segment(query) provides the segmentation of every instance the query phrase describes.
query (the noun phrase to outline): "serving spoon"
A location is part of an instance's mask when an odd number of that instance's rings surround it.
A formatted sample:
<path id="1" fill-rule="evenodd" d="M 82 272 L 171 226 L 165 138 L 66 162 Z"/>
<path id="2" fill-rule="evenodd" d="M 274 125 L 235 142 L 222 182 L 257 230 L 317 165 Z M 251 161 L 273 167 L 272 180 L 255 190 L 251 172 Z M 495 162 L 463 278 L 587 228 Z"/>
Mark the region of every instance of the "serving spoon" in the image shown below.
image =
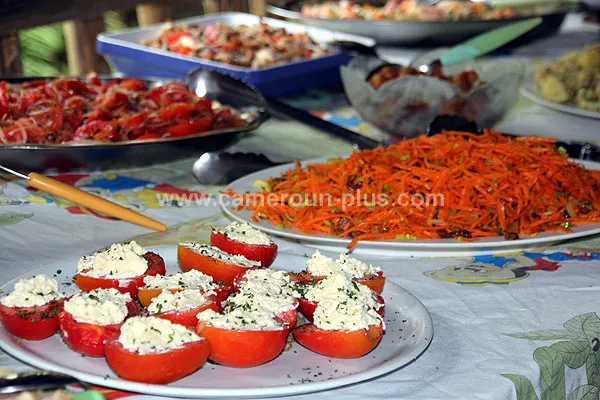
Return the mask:
<path id="1" fill-rule="evenodd" d="M 69 385 L 76 384 L 87 390 L 91 389 L 86 383 L 82 382 L 76 378 L 65 374 L 49 371 L 33 371 L 13 374 L 6 377 L 0 378 L 0 394 L 7 394 L 20 392 L 60 388 Z"/>
<path id="2" fill-rule="evenodd" d="M 264 155 L 255 153 L 236 153 L 208 152 L 203 154 L 194 164 L 192 170 L 194 176 L 199 183 L 205 185 L 222 185 L 227 184 L 241 177 L 260 170 L 278 165 L 284 164 L 289 162 L 284 162 L 280 163 L 274 162 Z"/>

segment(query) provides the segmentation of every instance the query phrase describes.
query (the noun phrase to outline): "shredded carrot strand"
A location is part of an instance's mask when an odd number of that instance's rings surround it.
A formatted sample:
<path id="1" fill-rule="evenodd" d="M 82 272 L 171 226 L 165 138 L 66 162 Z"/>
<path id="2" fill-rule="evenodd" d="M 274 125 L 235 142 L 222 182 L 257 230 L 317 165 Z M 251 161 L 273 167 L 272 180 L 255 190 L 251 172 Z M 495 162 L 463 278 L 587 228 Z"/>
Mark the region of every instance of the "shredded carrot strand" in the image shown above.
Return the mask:
<path id="1" fill-rule="evenodd" d="M 336 237 L 352 238 L 351 247 L 361 240 L 377 240 L 459 238 L 463 240 L 502 235 L 507 239 L 516 239 L 523 235 L 532 235 L 542 231 L 569 231 L 573 225 L 600 222 L 600 171 L 590 170 L 569 160 L 557 150 L 552 139 L 533 137 L 509 138 L 496 131 L 487 131 L 480 135 L 454 131 L 399 142 L 389 146 L 354 153 L 348 157 L 302 167 L 297 162 L 294 168 L 268 181 L 268 187 L 261 193 L 228 193 L 241 199 L 240 208 L 252 209 L 254 220 L 267 219 L 276 225 L 294 228 L 304 233 L 327 233 Z"/>

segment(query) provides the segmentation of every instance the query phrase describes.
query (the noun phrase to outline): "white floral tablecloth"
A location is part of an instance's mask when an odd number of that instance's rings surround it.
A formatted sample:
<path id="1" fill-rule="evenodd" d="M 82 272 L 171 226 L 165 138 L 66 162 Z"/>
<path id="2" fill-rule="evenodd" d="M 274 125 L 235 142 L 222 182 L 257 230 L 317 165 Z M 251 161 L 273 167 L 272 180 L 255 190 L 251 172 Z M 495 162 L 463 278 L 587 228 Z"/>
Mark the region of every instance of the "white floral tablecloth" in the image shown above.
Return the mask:
<path id="1" fill-rule="evenodd" d="M 519 253 L 449 259 L 384 257 L 362 259 L 381 266 L 386 276 L 418 297 L 430 311 L 434 322 L 434 337 L 430 348 L 415 362 L 398 371 L 368 382 L 310 395 L 316 399 L 486 399 L 600 399 L 600 255 L 597 237 L 552 248 Z M 0 182 L 0 281 L 5 282 L 48 263 L 82 255 L 116 242 L 134 238 L 144 245 L 175 244 L 182 240 L 206 240 L 211 225 L 228 223 L 217 206 L 186 204 L 184 196 L 213 196 L 219 188 L 198 186 L 191 175 L 192 159 L 135 170 L 94 173 L 63 174 L 55 178 L 136 209 L 167 224 L 170 229 L 165 233 L 152 233 L 141 227 L 108 218 L 26 186 L 23 181 Z M 302 159 L 343 155 L 353 151 L 350 144 L 292 122 L 273 120 L 254 135 L 241 141 L 233 150 L 262 152 L 277 160 Z M 522 101 L 507 117 L 507 126 L 525 124 L 554 127 L 553 135 L 566 139 L 598 140 L 600 122 L 559 114 Z M 298 243 L 278 240 L 282 253 L 305 254 L 313 250 Z M 23 370 L 32 368 L 1 352 L 0 366 Z M 105 390 L 106 398 L 150 398 L 145 396 Z"/>

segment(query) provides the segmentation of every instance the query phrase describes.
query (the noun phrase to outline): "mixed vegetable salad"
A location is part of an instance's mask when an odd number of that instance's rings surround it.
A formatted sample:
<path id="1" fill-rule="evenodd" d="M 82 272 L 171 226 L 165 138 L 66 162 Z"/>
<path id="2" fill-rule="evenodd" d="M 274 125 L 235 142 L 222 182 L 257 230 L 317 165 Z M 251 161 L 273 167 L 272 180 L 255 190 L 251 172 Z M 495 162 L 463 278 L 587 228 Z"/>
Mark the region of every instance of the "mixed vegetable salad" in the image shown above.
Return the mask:
<path id="1" fill-rule="evenodd" d="M 264 23 L 249 25 L 230 26 L 220 22 L 214 23 L 182 25 L 170 22 L 164 25 L 156 38 L 144 41 L 145 45 L 178 53 L 226 64 L 256 69 L 268 67 L 274 65 L 323 56 L 328 53 L 327 49 L 317 43 L 306 33 L 292 33 L 283 28 L 274 27 Z"/>

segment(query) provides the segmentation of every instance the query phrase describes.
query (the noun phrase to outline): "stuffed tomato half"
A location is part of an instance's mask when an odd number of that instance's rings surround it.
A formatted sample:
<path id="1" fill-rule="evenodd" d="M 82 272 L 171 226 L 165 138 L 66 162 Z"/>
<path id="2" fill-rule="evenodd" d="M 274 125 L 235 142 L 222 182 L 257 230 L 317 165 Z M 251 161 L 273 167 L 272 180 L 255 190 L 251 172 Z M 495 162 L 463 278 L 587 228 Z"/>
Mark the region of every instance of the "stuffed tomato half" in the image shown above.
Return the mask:
<path id="1" fill-rule="evenodd" d="M 350 300 L 358 301 L 366 307 L 372 309 L 383 317 L 385 310 L 385 304 L 382 296 L 368 287 L 357 283 L 348 274 L 342 273 L 336 273 L 325 277 L 322 279 L 308 283 L 299 284 L 298 289 L 302 296 L 299 300 L 299 310 L 306 319 L 312 323 L 315 311 L 320 303 L 338 303 Z"/>
<path id="2" fill-rule="evenodd" d="M 80 292 L 65 300 L 63 310 L 59 315 L 59 323 L 60 333 L 67 346 L 75 351 L 88 356 L 103 357 L 105 353 L 104 346 L 107 339 L 117 333 L 126 318 L 139 313 L 139 308 L 137 304 L 131 297 L 129 293 L 122 293 L 112 287 L 108 289 L 97 289 L 85 292 Z"/>
<path id="3" fill-rule="evenodd" d="M 57 281 L 44 275 L 38 275 L 30 279 L 22 279 L 17 282 L 12 292 L 0 298 L 0 319 L 7 331 L 16 336 L 28 340 L 42 340 L 56 333 L 59 325 L 58 316 L 63 304 L 63 296 L 59 290 Z"/>
<path id="4" fill-rule="evenodd" d="M 205 311 L 197 315 L 199 321 L 197 333 L 210 341 L 211 347 L 210 359 L 220 364 L 231 367 L 242 368 L 254 367 L 269 362 L 278 356 L 284 349 L 289 331 L 295 320 L 295 300 L 283 297 L 274 297 L 263 294 L 240 292 L 228 298 L 224 312 L 220 314 L 210 310 Z"/>
<path id="5" fill-rule="evenodd" d="M 232 254 L 225 252 L 216 247 L 204 244 L 194 243 L 180 243 L 178 246 L 178 261 L 181 269 L 185 272 L 194 269 L 212 277 L 215 282 L 222 282 L 226 285 L 231 286 L 236 276 L 248 269 L 261 267 L 259 262 L 247 259 L 243 256 Z"/>
<path id="6" fill-rule="evenodd" d="M 159 295 L 165 290 L 175 293 L 182 290 L 194 289 L 202 293 L 210 293 L 219 307 L 231 292 L 232 288 L 222 282 L 215 282 L 212 277 L 194 269 L 192 269 L 184 273 L 178 273 L 171 275 L 164 275 L 146 276 L 144 279 L 144 285 L 138 289 L 138 301 L 145 307 L 149 306 L 153 298 Z"/>
<path id="7" fill-rule="evenodd" d="M 164 319 L 153 317 L 131 317 L 121 327 L 118 333 L 106 343 L 105 348 L 107 362 L 113 371 L 123 379 L 152 384 L 165 384 L 176 381 L 194 372 L 203 366 L 207 359 L 210 351 L 209 341 L 183 326 Z"/>
<path id="8" fill-rule="evenodd" d="M 212 230 L 210 238 L 210 245 L 214 246 L 227 253 L 243 256 L 247 259 L 259 262 L 262 267 L 269 267 L 275 259 L 278 247 L 267 234 L 256 229 L 245 223 L 235 221 L 223 228 Z"/>
<path id="9" fill-rule="evenodd" d="M 345 275 L 330 275 L 304 294 L 316 302 L 316 306 L 311 311 L 310 323 L 296 327 L 292 332 L 294 339 L 303 346 L 310 350 L 328 357 L 345 358 L 354 358 L 361 357 L 373 350 L 380 343 L 385 327 L 382 315 L 376 311 L 375 307 L 380 303 L 372 294 L 378 295 L 366 286 L 359 285 Z M 306 313 L 301 299 L 300 308 L 302 314 Z M 366 296 L 360 293 L 367 290 Z"/>
<path id="10" fill-rule="evenodd" d="M 307 261 L 305 270 L 295 275 L 295 279 L 300 282 L 309 282 L 318 281 L 327 276 L 340 273 L 344 273 L 351 277 L 356 282 L 366 286 L 377 293 L 381 294 L 385 283 L 385 279 L 382 269 L 366 263 L 342 253 L 337 260 L 335 260 L 322 254 L 317 250 Z"/>
<path id="11" fill-rule="evenodd" d="M 250 303 L 258 303 L 257 306 L 263 310 L 272 314 L 274 319 L 289 329 L 293 328 L 296 324 L 299 293 L 296 289 L 297 284 L 291 278 L 291 274 L 285 271 L 270 269 L 250 269 L 237 276 L 234 281 L 234 289 L 237 294 L 229 298 L 228 304 L 232 305 Z"/>
<path id="12" fill-rule="evenodd" d="M 163 290 L 160 295 L 153 298 L 147 309 L 148 313 L 159 318 L 166 319 L 174 323 L 183 325 L 193 330 L 197 327 L 198 323 L 197 314 L 201 312 L 209 309 L 217 312 L 221 312 L 221 306 L 217 304 L 215 297 L 211 292 L 203 293 L 196 289 L 185 289 L 187 290 L 177 291 L 173 293 L 168 290 Z"/>
<path id="13" fill-rule="evenodd" d="M 77 266 L 77 273 L 74 278 L 74 282 L 81 290 L 86 291 L 102 288 L 114 288 L 123 293 L 129 293 L 133 299 L 137 299 L 138 288 L 144 286 L 144 278 L 148 276 L 164 275 L 166 271 L 164 260 L 157 254 L 151 252 L 137 244 L 135 241 L 115 244 L 107 248 L 81 258 Z"/>

